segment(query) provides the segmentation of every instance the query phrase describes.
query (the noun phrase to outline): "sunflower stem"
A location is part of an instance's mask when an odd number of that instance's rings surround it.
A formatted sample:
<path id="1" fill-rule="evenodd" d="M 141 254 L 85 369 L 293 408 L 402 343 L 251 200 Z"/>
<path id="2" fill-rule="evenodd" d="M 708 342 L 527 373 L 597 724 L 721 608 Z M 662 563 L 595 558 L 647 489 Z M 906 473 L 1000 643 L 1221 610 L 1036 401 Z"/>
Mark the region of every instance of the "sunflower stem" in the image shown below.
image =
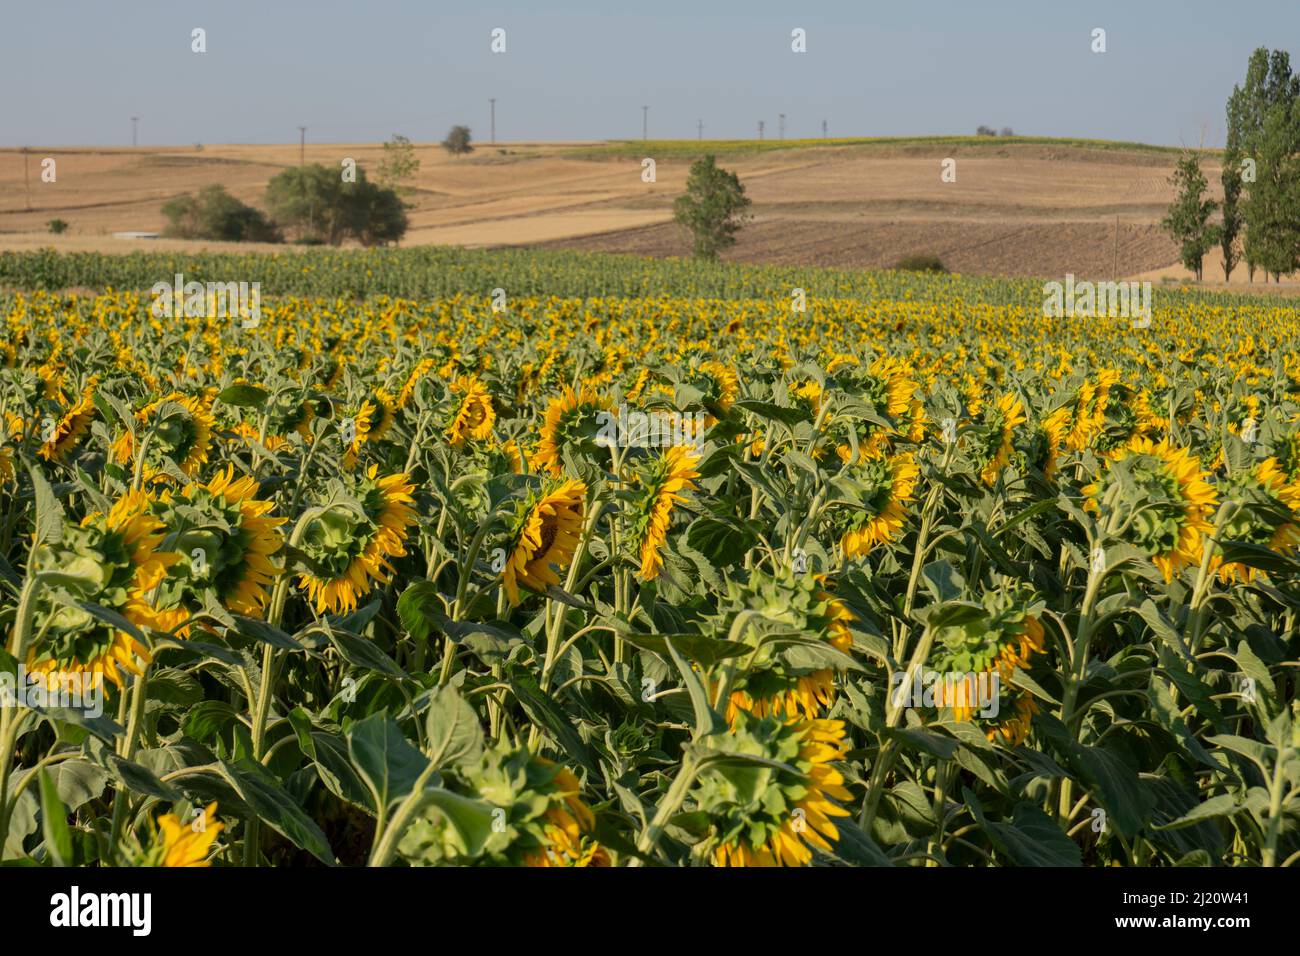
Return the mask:
<path id="1" fill-rule="evenodd" d="M 667 822 L 681 807 L 700 768 L 700 763 L 688 754 L 684 756 L 681 768 L 666 794 L 657 807 L 655 815 L 646 827 L 637 843 L 637 849 L 640 854 L 648 856 L 654 849 L 667 826 Z M 639 867 L 643 864 L 641 858 L 635 858 L 629 862 L 629 867 Z"/>
<path id="2" fill-rule="evenodd" d="M 16 699 L 12 707 L 0 704 L 0 859 L 7 838 L 10 813 L 8 802 L 8 787 L 14 750 L 20 730 L 26 716 L 26 711 Z M 9 652 L 20 665 L 25 661 L 27 645 L 34 620 L 39 577 L 29 569 L 20 595 Z"/>

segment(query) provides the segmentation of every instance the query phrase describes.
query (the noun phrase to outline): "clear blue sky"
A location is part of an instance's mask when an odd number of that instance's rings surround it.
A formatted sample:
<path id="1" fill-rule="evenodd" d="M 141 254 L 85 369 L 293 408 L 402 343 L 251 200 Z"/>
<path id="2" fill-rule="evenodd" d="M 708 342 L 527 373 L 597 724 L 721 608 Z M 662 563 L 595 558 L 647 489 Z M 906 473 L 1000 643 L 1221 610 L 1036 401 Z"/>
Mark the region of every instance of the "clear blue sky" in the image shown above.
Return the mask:
<path id="1" fill-rule="evenodd" d="M 5 0 L 0 15 L 0 145 L 130 144 L 130 116 L 139 115 L 141 144 L 292 142 L 303 123 L 314 142 L 375 141 L 398 131 L 418 141 L 441 139 L 451 124 L 464 122 L 486 140 L 489 97 L 497 97 L 497 134 L 503 140 L 639 138 L 644 104 L 648 104 L 651 138 L 694 138 L 701 117 L 707 138 L 751 137 L 760 118 L 772 136 L 783 111 L 787 137 L 818 136 L 824 118 L 833 136 L 971 133 L 981 123 L 1028 133 L 1221 146 L 1224 102 L 1254 47 L 1300 40 L 1298 0 L 1093 0 L 1087 3 L 1052 0 L 784 0 L 643 0 L 536 0 L 482 5 L 429 0 Z M 190 53 L 190 30 L 206 28 L 208 52 Z M 790 53 L 790 30 L 806 29 L 808 53 Z M 1108 53 L 1090 52 L 1092 28 L 1106 28 Z M 490 30 L 507 30 L 507 53 L 490 53 Z"/>

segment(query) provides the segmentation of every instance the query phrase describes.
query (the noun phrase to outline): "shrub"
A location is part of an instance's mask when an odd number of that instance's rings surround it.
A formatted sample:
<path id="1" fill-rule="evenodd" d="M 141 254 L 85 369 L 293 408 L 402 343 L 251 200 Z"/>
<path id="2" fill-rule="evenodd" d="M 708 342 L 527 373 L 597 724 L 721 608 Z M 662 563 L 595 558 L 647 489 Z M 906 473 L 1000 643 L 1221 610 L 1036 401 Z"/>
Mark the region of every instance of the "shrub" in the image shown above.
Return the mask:
<path id="1" fill-rule="evenodd" d="M 457 125 L 452 127 L 447 136 L 442 142 L 443 148 L 453 155 L 462 155 L 474 151 L 471 142 L 471 131 L 467 126 Z"/>
<path id="2" fill-rule="evenodd" d="M 929 254 L 913 254 L 900 259 L 893 268 L 903 271 L 910 271 L 944 273 L 948 271 L 941 259 L 937 255 Z"/>
<path id="3" fill-rule="evenodd" d="M 69 224 L 60 218 L 49 220 L 47 226 L 51 234 L 62 234 L 69 228 Z"/>
<path id="4" fill-rule="evenodd" d="M 201 190 L 197 197 L 187 193 L 164 204 L 162 211 L 168 222 L 163 234 L 176 238 L 209 239 L 228 241 L 277 242 L 281 240 L 278 230 L 261 211 L 244 203 L 232 196 L 221 185 L 211 185 Z"/>

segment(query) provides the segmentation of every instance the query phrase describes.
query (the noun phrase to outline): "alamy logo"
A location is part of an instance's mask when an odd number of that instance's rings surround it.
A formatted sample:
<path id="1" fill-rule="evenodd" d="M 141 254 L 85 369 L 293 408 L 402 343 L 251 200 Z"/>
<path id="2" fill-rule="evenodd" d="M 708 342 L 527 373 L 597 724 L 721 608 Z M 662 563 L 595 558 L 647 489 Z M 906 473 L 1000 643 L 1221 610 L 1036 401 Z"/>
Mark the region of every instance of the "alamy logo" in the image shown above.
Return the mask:
<path id="1" fill-rule="evenodd" d="M 1044 300 L 1043 315 L 1047 318 L 1061 318 L 1120 317 L 1137 319 L 1132 325 L 1136 328 L 1148 328 L 1151 323 L 1151 285 L 1150 281 L 1106 282 L 1094 283 L 1090 281 L 1075 283 L 1073 274 L 1067 274 L 1064 283 L 1053 281 L 1045 283 L 1043 287 Z"/>
<path id="2" fill-rule="evenodd" d="M 96 927 L 130 927 L 136 937 L 148 936 L 151 931 L 151 915 L 152 901 L 150 893 L 81 893 L 78 886 L 73 885 L 68 893 L 58 893 L 51 897 L 50 925 L 57 928 Z"/>
<path id="3" fill-rule="evenodd" d="M 619 405 L 617 411 L 601 411 L 597 416 L 599 427 L 595 443 L 605 447 L 672 447 L 680 445 L 697 446 L 702 443 L 706 425 L 706 414 L 702 412 L 686 413 L 659 411 L 629 411 L 625 403 Z"/>
<path id="4" fill-rule="evenodd" d="M 895 672 L 891 679 L 891 701 L 894 708 L 935 709 L 946 707 L 960 707 L 975 713 L 984 718 L 992 718 L 998 716 L 1000 704 L 1000 680 L 998 671 L 977 672 L 915 672 L 909 686 L 906 671 Z"/>
<path id="5" fill-rule="evenodd" d="M 96 718 L 104 714 L 104 691 L 102 682 L 96 682 L 92 675 L 78 672 L 29 673 L 24 665 L 19 665 L 16 673 L 5 671 L 0 673 L 0 708 L 22 707 L 37 711 L 49 708 L 77 710 L 87 717 Z"/>
<path id="6" fill-rule="evenodd" d="M 183 274 L 174 275 L 174 283 L 158 282 L 152 288 L 153 301 L 150 312 L 155 319 L 174 318 L 222 318 L 239 319 L 242 329 L 253 329 L 259 326 L 261 318 L 261 303 L 260 282 L 185 282 Z"/>

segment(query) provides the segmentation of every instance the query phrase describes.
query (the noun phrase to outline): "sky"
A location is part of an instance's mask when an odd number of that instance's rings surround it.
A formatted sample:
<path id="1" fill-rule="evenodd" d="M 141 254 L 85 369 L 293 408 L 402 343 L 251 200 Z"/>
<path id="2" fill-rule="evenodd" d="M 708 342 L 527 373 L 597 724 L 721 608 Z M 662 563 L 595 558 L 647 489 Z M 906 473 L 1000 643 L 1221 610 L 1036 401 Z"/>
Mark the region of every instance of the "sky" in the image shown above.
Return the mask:
<path id="1" fill-rule="evenodd" d="M 831 136 L 971 134 L 979 124 L 1035 135 L 1133 140 L 1165 145 L 1223 145 L 1223 106 L 1254 48 L 1300 39 L 1300 4 L 1293 0 L 1025 0 L 857 0 L 853 2 L 746 0 L 539 0 L 496 4 L 411 0 L 0 0 L 0 146 L 130 145 L 132 116 L 137 116 L 140 145 L 296 142 L 302 124 L 311 142 L 373 142 L 398 132 L 418 142 L 441 140 L 452 124 L 470 125 L 476 140 L 488 139 L 489 98 L 495 97 L 498 141 L 639 139 L 646 104 L 649 138 L 695 139 L 701 119 L 705 138 L 753 138 L 760 119 L 774 138 L 783 112 L 786 138 L 819 137 L 824 119 Z M 791 52 L 791 30 L 806 32 L 806 53 Z M 206 30 L 206 53 L 191 51 L 193 29 Z M 1092 52 L 1094 28 L 1105 29 L 1106 53 Z M 505 30 L 505 53 L 492 53 L 492 30 Z"/>

